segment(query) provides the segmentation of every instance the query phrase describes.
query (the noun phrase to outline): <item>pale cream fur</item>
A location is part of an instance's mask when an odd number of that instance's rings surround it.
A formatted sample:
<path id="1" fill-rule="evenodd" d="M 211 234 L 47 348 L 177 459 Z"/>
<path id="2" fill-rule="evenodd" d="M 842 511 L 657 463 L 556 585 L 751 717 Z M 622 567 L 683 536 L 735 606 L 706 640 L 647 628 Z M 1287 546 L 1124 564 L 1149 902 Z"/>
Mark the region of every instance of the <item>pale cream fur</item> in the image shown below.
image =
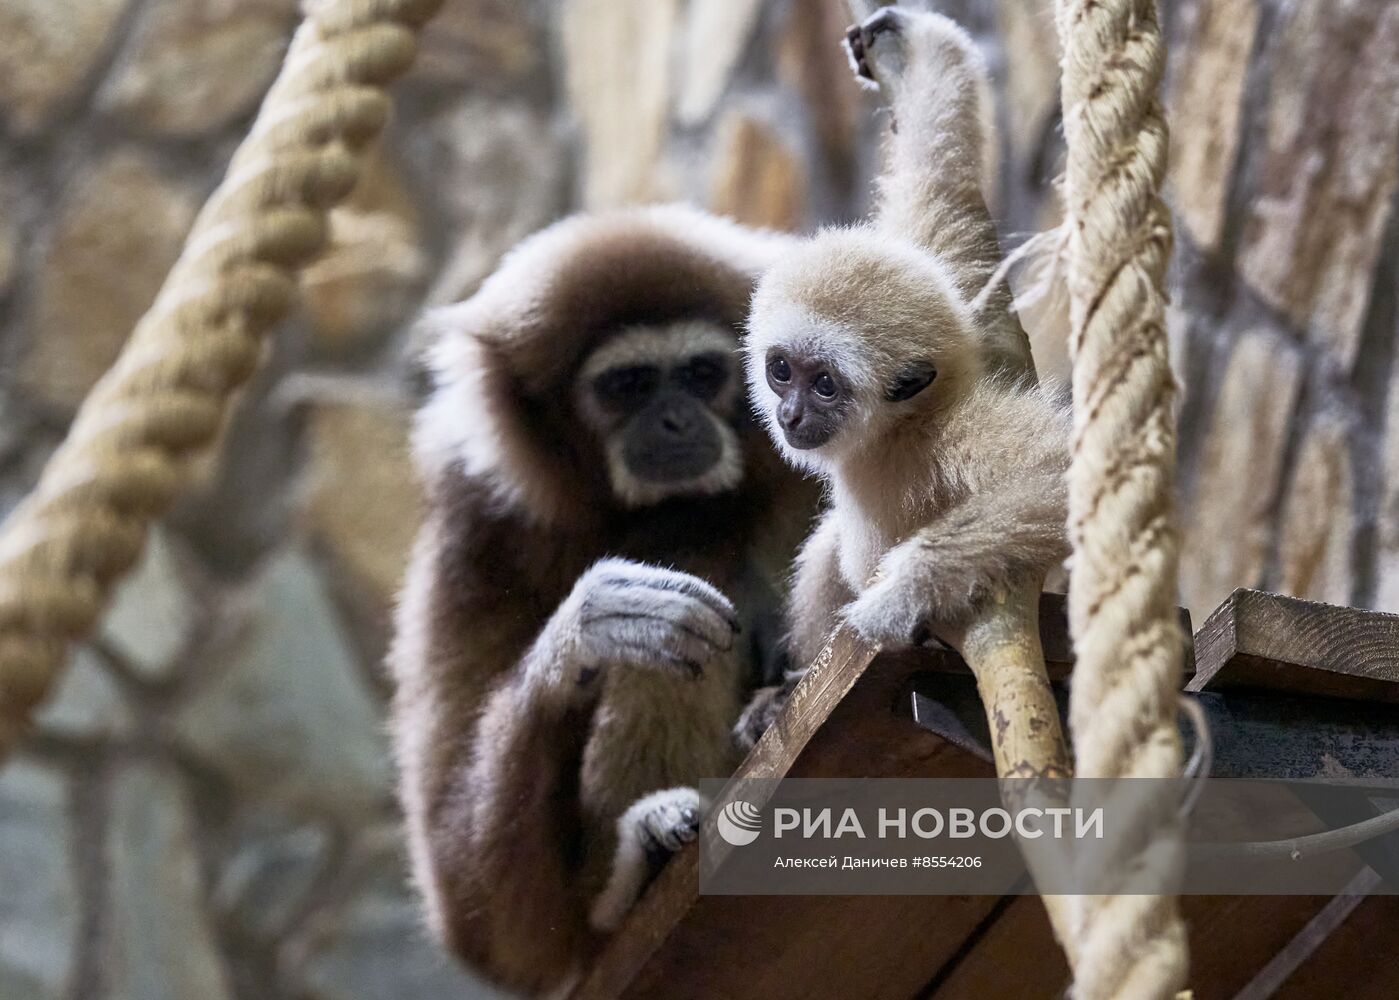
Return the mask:
<path id="1" fill-rule="evenodd" d="M 1052 391 L 1035 383 L 1019 325 L 1003 300 L 996 316 L 974 314 L 969 305 L 1000 257 L 980 189 L 981 109 L 985 70 L 969 38 L 940 15 L 896 11 L 871 18 L 866 58 L 892 101 L 895 126 L 875 219 L 861 226 L 823 231 L 764 273 L 755 296 L 746 345 L 750 391 L 780 449 L 795 465 L 819 472 L 828 484 L 832 506 L 799 556 L 790 612 L 791 647 L 798 662 L 808 662 L 841 618 L 876 642 L 904 646 L 923 633 L 954 630 L 994 591 L 1048 570 L 1066 555 L 1064 474 L 1070 423 L 1068 411 Z M 777 398 L 765 379 L 767 363 L 774 355 L 829 367 L 854 389 L 833 438 L 814 450 L 789 448 L 775 416 Z M 911 399 L 893 402 L 883 392 L 912 361 L 936 367 L 935 381 Z"/>

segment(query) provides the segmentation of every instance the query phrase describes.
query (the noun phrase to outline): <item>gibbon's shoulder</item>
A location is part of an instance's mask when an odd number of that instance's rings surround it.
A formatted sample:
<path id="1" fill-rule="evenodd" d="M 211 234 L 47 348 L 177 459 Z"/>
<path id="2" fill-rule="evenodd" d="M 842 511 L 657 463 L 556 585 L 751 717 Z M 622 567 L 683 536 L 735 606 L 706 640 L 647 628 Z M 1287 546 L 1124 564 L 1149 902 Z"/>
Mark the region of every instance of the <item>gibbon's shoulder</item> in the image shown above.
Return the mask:
<path id="1" fill-rule="evenodd" d="M 1072 410 L 1067 388 L 1055 382 L 1037 383 L 1026 377 L 1015 378 L 1008 375 L 987 375 L 976 381 L 963 404 L 948 414 L 944 432 L 948 437 L 974 444 L 977 452 L 988 458 L 1001 457 L 1007 467 L 1067 468 L 1069 438 L 1072 426 Z"/>

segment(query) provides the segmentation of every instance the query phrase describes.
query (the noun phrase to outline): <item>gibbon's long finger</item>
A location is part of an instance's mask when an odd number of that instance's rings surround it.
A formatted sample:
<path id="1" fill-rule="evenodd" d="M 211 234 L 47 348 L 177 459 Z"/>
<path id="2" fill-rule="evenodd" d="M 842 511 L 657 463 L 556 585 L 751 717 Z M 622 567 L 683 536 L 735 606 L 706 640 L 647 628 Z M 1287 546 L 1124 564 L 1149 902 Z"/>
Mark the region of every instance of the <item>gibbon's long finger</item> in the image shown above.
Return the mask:
<path id="1" fill-rule="evenodd" d="M 686 630 L 676 623 L 660 618 L 623 612 L 612 612 L 583 619 L 585 654 L 595 661 L 604 662 L 610 660 L 640 666 L 652 665 L 658 660 L 673 666 L 682 666 L 693 675 L 700 675 L 704 666 L 725 652 L 693 631 Z"/>
<path id="2" fill-rule="evenodd" d="M 646 587 L 652 589 L 687 594 L 705 603 L 736 630 L 739 626 L 738 618 L 732 602 L 716 588 L 700 578 L 683 572 L 620 559 L 608 559 L 595 564 L 587 575 L 598 574 L 600 582 L 619 584 L 623 587 Z"/>
<path id="3" fill-rule="evenodd" d="M 669 571 L 663 589 L 674 589 L 703 603 L 720 616 L 734 633 L 740 630 L 739 619 L 734 605 L 723 593 L 701 578 L 688 574 Z"/>
<path id="4" fill-rule="evenodd" d="M 721 631 L 711 630 L 696 625 L 694 619 L 684 614 L 674 614 L 662 609 L 641 609 L 634 607 L 628 608 L 587 610 L 580 621 L 585 630 L 615 635 L 644 637 L 644 642 L 653 639 L 664 640 L 664 648 L 692 650 L 704 660 L 733 649 L 733 635 L 725 629 Z"/>
<path id="5" fill-rule="evenodd" d="M 658 592 L 674 595 L 682 595 L 701 604 L 734 633 L 740 630 L 740 623 L 734 606 L 720 591 L 699 578 L 673 571 L 659 571 L 656 575 L 643 578 L 627 579 L 615 581 L 621 589 Z"/>
<path id="6" fill-rule="evenodd" d="M 672 648 L 664 648 L 654 643 L 649 644 L 637 641 L 618 630 L 598 630 L 582 640 L 573 652 L 574 659 L 584 665 L 581 672 L 590 682 L 603 666 L 610 665 L 645 668 L 666 667 L 690 677 L 702 676 L 704 664 L 701 660 L 686 656 Z"/>
<path id="7" fill-rule="evenodd" d="M 634 607 L 628 608 L 587 610 L 579 621 L 584 629 L 609 633 L 664 638 L 666 648 L 694 650 L 703 663 L 719 654 L 730 652 L 734 646 L 734 636 L 724 625 L 714 630 L 707 621 L 696 622 L 693 616 L 671 613 L 665 610 L 642 610 Z M 712 614 L 706 610 L 700 613 L 706 616 Z"/>
<path id="8" fill-rule="evenodd" d="M 673 651 L 639 643 L 631 643 L 615 638 L 608 645 L 608 653 L 603 658 L 612 660 L 617 663 L 643 668 L 652 668 L 658 665 L 663 665 L 696 679 L 703 674 L 704 667 L 702 661 Z"/>
<path id="9" fill-rule="evenodd" d="M 735 643 L 736 629 L 713 608 L 688 594 L 654 588 L 620 588 L 604 585 L 591 592 L 583 605 L 582 616 L 584 622 L 607 615 L 636 616 L 669 623 L 682 631 L 690 633 L 723 651 L 728 651 Z"/>
<path id="10" fill-rule="evenodd" d="M 902 78 L 906 60 L 903 35 L 907 25 L 908 15 L 897 7 L 884 7 L 847 31 L 845 41 L 846 51 L 857 79 L 882 88 L 896 85 Z"/>

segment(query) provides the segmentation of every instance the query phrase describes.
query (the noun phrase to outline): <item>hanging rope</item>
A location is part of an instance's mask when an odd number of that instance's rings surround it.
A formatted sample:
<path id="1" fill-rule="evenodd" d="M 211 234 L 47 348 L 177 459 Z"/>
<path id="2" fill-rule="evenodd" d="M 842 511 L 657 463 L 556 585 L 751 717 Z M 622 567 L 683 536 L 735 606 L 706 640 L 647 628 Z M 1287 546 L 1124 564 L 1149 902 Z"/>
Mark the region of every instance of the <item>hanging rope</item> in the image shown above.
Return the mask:
<path id="1" fill-rule="evenodd" d="M 382 132 L 391 108 L 385 87 L 413 63 L 418 32 L 442 0 L 310 0 L 281 71 L 222 182 L 199 215 L 182 253 L 150 311 L 141 319 L 117 362 L 85 400 L 62 446 L 49 461 L 34 492 L 10 515 L 0 534 L 0 760 L 13 748 L 31 712 L 52 685 L 70 644 L 93 628 L 118 581 L 139 560 L 150 522 L 167 510 L 188 479 L 192 465 L 215 441 L 236 391 L 257 368 L 265 335 L 292 307 L 298 271 L 325 245 L 328 210 L 350 193 L 361 173 L 364 149 Z"/>
<path id="2" fill-rule="evenodd" d="M 1073 549 L 1070 620 L 1076 653 L 1070 712 L 1078 778 L 1173 778 L 1181 773 L 1181 746 L 1176 724 L 1182 640 L 1174 612 L 1178 547 L 1173 510 L 1175 443 L 1172 381 L 1164 323 L 1164 276 L 1171 245 L 1170 217 L 1158 194 L 1166 163 L 1167 131 L 1157 93 L 1165 58 L 1154 0 L 1058 0 L 1056 15 L 1063 48 L 1062 91 L 1068 158 L 1064 184 L 1075 428 L 1069 482 L 1069 531 Z M 1164 873 L 1163 895 L 1104 895 L 1075 897 L 1076 993 L 1078 1000 L 1173 997 L 1184 985 L 1187 969 L 1186 937 L 1170 884 L 1179 863 L 1178 795 L 1170 782 L 1162 781 L 1148 793 L 1113 797 L 1132 804 L 1110 812 L 1115 823 L 1131 819 L 1108 882 L 1116 887 L 1147 868 Z"/>

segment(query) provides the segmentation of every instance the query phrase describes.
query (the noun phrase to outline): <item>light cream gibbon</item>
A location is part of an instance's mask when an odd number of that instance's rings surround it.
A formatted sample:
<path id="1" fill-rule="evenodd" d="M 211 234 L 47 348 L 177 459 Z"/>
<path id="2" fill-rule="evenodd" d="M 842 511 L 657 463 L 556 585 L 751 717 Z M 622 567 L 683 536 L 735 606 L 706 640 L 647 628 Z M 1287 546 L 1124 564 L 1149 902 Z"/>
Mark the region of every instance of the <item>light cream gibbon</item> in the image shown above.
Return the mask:
<path id="1" fill-rule="evenodd" d="M 434 391 L 419 415 L 414 446 L 428 501 L 398 609 L 390 666 L 396 684 L 392 724 L 413 870 L 433 929 L 451 950 L 494 982 L 531 995 L 565 988 L 628 910 L 660 863 L 695 835 L 704 805 L 694 787 L 701 779 L 726 777 L 738 759 L 729 730 L 760 675 L 778 678 L 782 595 L 791 561 L 815 511 L 816 489 L 783 464 L 752 412 L 743 386 L 739 338 L 755 277 L 789 241 L 681 207 L 667 206 L 569 218 L 522 243 L 471 300 L 432 313 Z"/>
<path id="2" fill-rule="evenodd" d="M 800 553 L 790 602 L 791 652 L 794 663 L 809 665 L 840 620 L 880 644 L 903 646 L 955 630 L 992 591 L 1047 570 L 1064 558 L 1068 413 L 1029 371 L 1024 335 L 1003 298 L 991 315 L 974 315 L 970 303 L 997 266 L 1000 252 L 980 188 L 985 70 L 969 37 L 941 15 L 885 8 L 851 31 L 847 42 L 857 72 L 876 81 L 891 97 L 894 125 L 874 218 L 863 226 L 821 231 L 764 273 L 755 294 L 745 348 L 750 392 L 775 441 L 793 464 L 825 478 L 832 503 Z M 749 707 L 750 739 L 782 703 L 770 690 Z"/>

